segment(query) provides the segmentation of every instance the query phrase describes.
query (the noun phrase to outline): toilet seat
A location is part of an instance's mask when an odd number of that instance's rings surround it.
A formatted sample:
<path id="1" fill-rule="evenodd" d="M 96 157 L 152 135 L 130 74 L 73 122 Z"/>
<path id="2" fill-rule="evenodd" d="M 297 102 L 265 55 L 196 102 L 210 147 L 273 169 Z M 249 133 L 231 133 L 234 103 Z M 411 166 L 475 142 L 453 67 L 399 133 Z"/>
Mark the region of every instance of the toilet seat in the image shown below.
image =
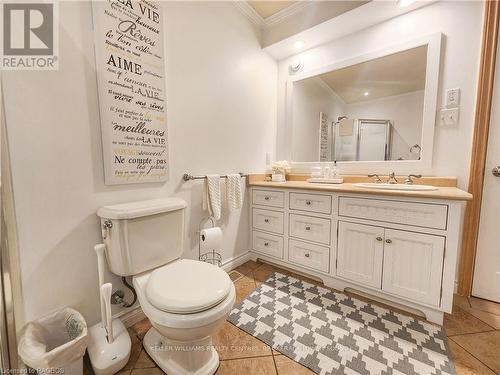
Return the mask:
<path id="1" fill-rule="evenodd" d="M 231 289 L 232 283 L 226 272 L 220 268 L 208 263 L 186 259 L 177 260 L 152 271 L 146 286 L 146 296 L 151 305 L 160 310 L 165 312 L 177 314 L 187 314 L 196 313 L 207 310 L 218 304 L 227 297 Z"/>

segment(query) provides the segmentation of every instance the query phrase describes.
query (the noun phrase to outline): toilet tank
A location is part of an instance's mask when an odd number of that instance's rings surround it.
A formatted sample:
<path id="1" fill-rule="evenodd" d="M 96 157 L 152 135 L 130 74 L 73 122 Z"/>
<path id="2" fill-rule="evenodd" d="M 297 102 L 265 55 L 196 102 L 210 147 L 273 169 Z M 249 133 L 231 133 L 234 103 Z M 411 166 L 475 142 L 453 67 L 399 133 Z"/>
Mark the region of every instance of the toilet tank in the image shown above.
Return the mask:
<path id="1" fill-rule="evenodd" d="M 187 205 L 184 200 L 177 198 L 165 198 L 107 206 L 100 208 L 97 213 L 101 220 L 102 235 L 106 249 L 106 256 L 110 270 L 115 274 L 122 276 L 135 275 L 158 267 L 179 258 L 183 251 L 185 209 Z"/>

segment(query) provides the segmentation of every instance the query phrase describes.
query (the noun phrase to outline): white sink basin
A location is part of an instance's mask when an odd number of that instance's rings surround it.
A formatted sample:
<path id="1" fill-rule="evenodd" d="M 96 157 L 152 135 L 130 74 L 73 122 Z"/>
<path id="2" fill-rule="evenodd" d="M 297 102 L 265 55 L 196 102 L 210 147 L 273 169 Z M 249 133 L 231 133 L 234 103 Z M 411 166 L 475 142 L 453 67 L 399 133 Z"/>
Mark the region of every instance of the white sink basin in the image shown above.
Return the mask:
<path id="1" fill-rule="evenodd" d="M 354 183 L 353 185 L 358 187 L 375 189 L 392 190 L 415 191 L 431 191 L 438 190 L 438 188 L 433 186 L 427 185 L 394 184 L 382 183 Z"/>

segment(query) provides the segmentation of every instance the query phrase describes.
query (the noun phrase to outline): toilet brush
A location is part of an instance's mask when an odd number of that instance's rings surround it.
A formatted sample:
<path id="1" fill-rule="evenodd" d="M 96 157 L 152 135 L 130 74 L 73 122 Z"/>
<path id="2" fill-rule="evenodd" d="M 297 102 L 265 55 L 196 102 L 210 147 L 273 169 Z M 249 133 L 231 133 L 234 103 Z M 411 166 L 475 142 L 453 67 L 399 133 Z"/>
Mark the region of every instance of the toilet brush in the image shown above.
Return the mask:
<path id="1" fill-rule="evenodd" d="M 104 282 L 104 271 L 105 253 L 104 255 L 105 248 L 105 244 L 97 244 L 94 248 L 95 253 L 96 251 L 98 266 L 98 279 L 100 295 L 101 318 L 101 323 L 104 328 L 106 320 L 106 315 L 105 306 L 102 302 L 102 291 L 101 287 L 103 286 Z"/>
<path id="2" fill-rule="evenodd" d="M 99 292 L 99 298 L 101 310 L 101 321 L 89 328 L 88 332 L 89 342 L 87 349 L 92 367 L 96 375 L 108 375 L 115 374 L 125 366 L 130 356 L 131 348 L 131 342 L 130 335 L 120 319 L 113 319 L 112 314 L 111 305 L 112 283 L 104 283 L 105 261 L 105 244 L 99 244 L 94 247 L 97 256 L 98 264 Z"/>
<path id="3" fill-rule="evenodd" d="M 107 340 L 109 344 L 112 344 L 114 340 L 113 333 L 113 329 L 111 307 L 111 303 L 112 285 L 110 282 L 105 284 L 101 285 L 100 292 L 101 300 L 101 304 L 104 305 L 105 315 L 105 320 L 102 321 L 102 325 L 105 329 L 107 336 Z"/>

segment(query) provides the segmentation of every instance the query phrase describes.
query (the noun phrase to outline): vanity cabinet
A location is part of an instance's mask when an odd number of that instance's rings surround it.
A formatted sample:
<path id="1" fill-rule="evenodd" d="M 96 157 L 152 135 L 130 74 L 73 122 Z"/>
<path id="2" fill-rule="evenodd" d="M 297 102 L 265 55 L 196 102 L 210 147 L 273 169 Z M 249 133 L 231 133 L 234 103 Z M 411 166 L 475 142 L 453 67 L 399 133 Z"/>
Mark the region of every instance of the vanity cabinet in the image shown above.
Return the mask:
<path id="1" fill-rule="evenodd" d="M 335 192 L 259 186 L 251 188 L 251 256 L 321 279 L 328 286 L 341 290 L 348 288 L 386 303 L 394 303 L 399 307 L 407 307 L 411 312 L 420 311 L 430 320 L 442 324 L 443 312 L 451 312 L 453 295 L 456 260 L 460 242 L 463 202 L 458 200 L 433 199 L 416 197 L 377 195 L 365 195 L 357 193 Z"/>

